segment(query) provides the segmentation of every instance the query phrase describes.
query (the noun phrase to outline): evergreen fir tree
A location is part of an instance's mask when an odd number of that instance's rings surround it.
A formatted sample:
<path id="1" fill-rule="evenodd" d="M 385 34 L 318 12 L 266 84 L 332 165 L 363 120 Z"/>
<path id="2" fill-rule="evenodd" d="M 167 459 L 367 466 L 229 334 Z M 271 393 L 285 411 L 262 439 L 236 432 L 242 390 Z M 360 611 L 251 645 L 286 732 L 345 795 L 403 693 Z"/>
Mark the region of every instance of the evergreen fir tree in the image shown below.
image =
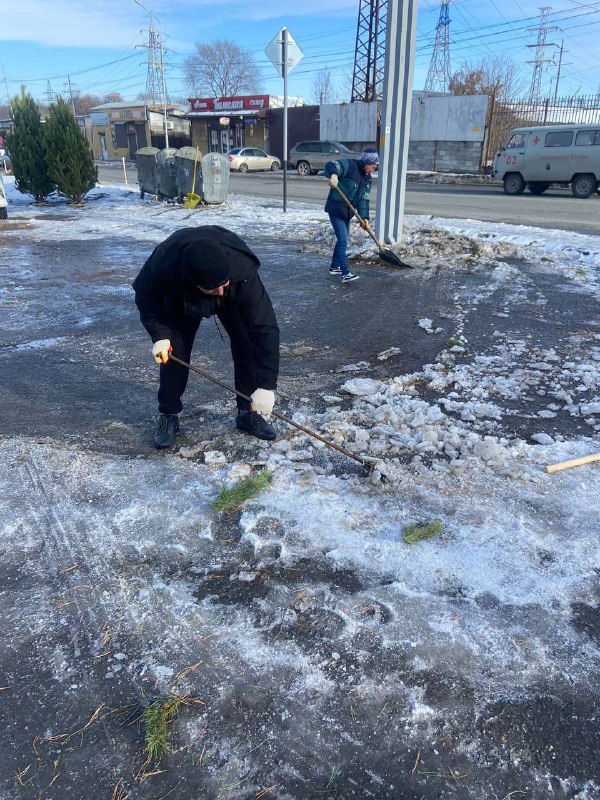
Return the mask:
<path id="1" fill-rule="evenodd" d="M 97 178 L 97 169 L 94 164 L 92 152 L 73 114 L 64 100 L 59 99 L 57 103 L 51 105 L 49 115 L 44 127 L 44 138 L 46 161 L 51 179 L 56 183 L 58 192 L 71 199 L 74 203 L 81 204 L 86 193 L 96 186 Z"/>
<path id="2" fill-rule="evenodd" d="M 11 117 L 14 125 L 7 137 L 7 147 L 10 154 L 15 180 L 15 186 L 20 192 L 32 195 L 36 202 L 41 202 L 48 195 L 54 191 L 56 187 L 49 175 L 45 158 L 43 127 L 40 120 L 39 110 L 32 96 L 23 92 L 21 96 L 16 96 L 11 102 Z"/>

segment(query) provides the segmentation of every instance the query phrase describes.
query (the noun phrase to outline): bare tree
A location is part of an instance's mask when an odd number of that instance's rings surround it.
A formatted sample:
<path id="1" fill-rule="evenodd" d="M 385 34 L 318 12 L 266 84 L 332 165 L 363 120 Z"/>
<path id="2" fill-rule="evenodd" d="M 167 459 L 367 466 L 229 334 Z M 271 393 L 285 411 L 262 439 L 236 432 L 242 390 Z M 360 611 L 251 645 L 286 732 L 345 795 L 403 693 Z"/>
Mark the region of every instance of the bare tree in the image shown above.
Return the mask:
<path id="1" fill-rule="evenodd" d="M 328 104 L 335 103 L 339 100 L 339 95 L 336 87 L 332 80 L 330 71 L 327 67 L 318 71 L 311 85 L 311 101 L 317 104 Z"/>
<path id="2" fill-rule="evenodd" d="M 184 63 L 184 71 L 186 83 L 194 95 L 214 98 L 231 96 L 259 91 L 261 83 L 261 75 L 252 53 L 244 51 L 233 42 L 228 40 L 217 40 L 212 43 L 196 43 L 197 52 L 187 58 Z"/>
<path id="3" fill-rule="evenodd" d="M 83 115 L 89 114 L 90 109 L 101 104 L 108 103 L 123 102 L 123 99 L 120 93 L 116 92 L 110 92 L 105 95 L 99 95 L 87 93 L 74 95 L 74 99 L 76 114 Z"/>
<path id="4" fill-rule="evenodd" d="M 503 101 L 517 97 L 525 88 L 523 78 L 520 73 L 520 66 L 509 59 L 499 56 L 483 58 L 480 62 L 464 62 L 460 69 L 452 75 L 449 85 L 450 91 L 456 95 L 469 95 L 484 94 L 490 96 L 495 96 L 496 100 Z"/>

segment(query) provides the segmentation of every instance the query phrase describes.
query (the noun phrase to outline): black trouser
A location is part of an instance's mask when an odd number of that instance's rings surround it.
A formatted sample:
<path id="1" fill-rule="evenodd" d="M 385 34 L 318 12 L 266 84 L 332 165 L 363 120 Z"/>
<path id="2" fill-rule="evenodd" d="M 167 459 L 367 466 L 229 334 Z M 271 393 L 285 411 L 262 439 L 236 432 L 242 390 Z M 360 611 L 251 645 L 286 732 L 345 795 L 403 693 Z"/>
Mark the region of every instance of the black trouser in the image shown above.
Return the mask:
<path id="1" fill-rule="evenodd" d="M 255 365 L 252 345 L 245 327 L 237 314 L 233 318 L 227 310 L 219 309 L 217 315 L 229 337 L 234 366 L 235 389 L 249 397 L 258 388 L 255 375 Z M 189 370 L 173 361 L 169 360 L 166 365 L 160 364 L 160 385 L 158 393 L 159 412 L 165 414 L 179 414 L 182 409 L 182 399 L 188 380 Z M 190 364 L 193 345 L 200 321 L 190 317 L 183 317 L 171 322 L 173 355 Z M 237 396 L 237 408 L 243 410 L 249 410 L 251 403 Z"/>

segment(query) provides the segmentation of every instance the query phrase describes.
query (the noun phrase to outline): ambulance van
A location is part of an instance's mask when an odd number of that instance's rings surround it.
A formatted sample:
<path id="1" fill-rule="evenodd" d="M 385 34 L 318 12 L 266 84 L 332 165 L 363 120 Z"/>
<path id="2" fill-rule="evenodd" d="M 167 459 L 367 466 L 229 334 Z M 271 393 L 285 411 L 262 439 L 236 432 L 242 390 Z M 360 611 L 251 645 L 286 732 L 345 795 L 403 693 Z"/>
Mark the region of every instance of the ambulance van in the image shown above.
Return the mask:
<path id="1" fill-rule="evenodd" d="M 495 157 L 492 175 L 503 181 L 504 191 L 511 196 L 523 193 L 526 187 L 532 194 L 543 194 L 552 184 L 571 185 L 572 194 L 578 198 L 587 198 L 597 192 L 600 179 L 600 123 L 596 125 L 567 125 L 514 128 Z"/>

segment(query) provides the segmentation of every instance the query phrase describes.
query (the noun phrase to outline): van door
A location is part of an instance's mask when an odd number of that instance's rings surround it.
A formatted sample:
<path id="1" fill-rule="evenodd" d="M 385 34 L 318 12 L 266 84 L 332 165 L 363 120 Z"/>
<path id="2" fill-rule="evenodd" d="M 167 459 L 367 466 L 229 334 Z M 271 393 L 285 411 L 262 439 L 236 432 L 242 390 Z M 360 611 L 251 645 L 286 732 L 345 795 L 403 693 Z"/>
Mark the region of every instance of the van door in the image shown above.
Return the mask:
<path id="1" fill-rule="evenodd" d="M 511 134 L 506 144 L 497 157 L 495 168 L 495 175 L 501 179 L 508 173 L 515 172 L 523 172 L 527 140 L 529 133 L 520 131 Z"/>
<path id="2" fill-rule="evenodd" d="M 572 174 L 572 164 L 571 160 L 574 131 L 570 129 L 562 130 L 539 131 L 531 133 L 528 143 L 528 159 L 526 180 L 540 182 L 569 181 Z"/>

